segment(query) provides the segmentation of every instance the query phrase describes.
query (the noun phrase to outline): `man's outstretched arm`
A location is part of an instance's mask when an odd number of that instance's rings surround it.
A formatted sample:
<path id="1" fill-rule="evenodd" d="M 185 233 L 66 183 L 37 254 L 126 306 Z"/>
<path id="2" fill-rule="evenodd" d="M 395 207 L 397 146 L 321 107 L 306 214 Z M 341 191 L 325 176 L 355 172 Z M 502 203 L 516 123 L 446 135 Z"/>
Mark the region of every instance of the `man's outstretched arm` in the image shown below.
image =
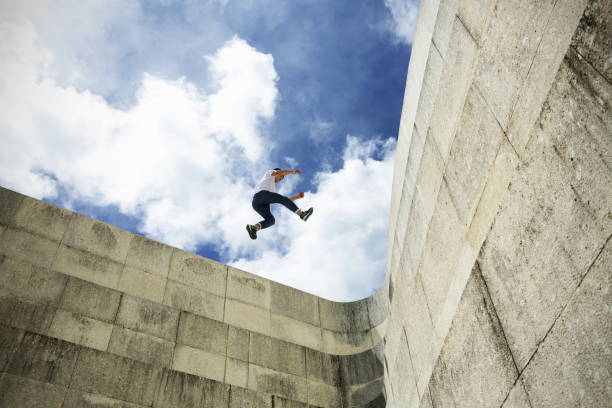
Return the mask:
<path id="1" fill-rule="evenodd" d="M 274 176 L 279 175 L 283 175 L 283 176 L 291 174 L 299 174 L 302 172 L 299 170 L 276 170 L 272 172 L 273 177 Z"/>
<path id="2" fill-rule="evenodd" d="M 304 197 L 304 193 L 302 192 L 300 192 L 298 193 L 292 197 L 291 196 L 290 200 L 294 201 L 296 200 Z"/>

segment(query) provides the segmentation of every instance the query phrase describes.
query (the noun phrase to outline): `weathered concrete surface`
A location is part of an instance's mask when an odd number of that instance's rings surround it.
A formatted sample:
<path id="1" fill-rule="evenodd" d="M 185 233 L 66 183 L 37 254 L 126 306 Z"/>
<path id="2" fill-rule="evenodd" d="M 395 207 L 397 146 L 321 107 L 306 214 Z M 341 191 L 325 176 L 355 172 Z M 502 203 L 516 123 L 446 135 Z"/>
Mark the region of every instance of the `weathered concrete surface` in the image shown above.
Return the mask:
<path id="1" fill-rule="evenodd" d="M 0 230 L 0 373 L 5 375 L 2 385 L 7 389 L 5 404 L 40 404 L 44 403 L 22 393 L 32 390 L 48 396 L 45 403 L 75 407 L 212 406 L 267 406 L 278 405 L 331 407 L 380 403 L 383 376 L 382 347 L 389 298 L 386 290 L 364 301 L 337 304 L 111 227 L 104 224 L 0 188 L 3 207 L 13 212 Z M 29 213 L 36 222 L 27 222 Z"/>
<path id="2" fill-rule="evenodd" d="M 612 3 L 598 0 L 488 0 L 443 0 L 423 5 L 425 24 L 435 15 L 433 35 L 421 38 L 428 45 L 414 43 L 414 49 L 429 50 L 411 61 L 423 76 L 415 88 L 407 88 L 400 132 L 395 170 L 391 207 L 387 283 L 391 302 L 385 342 L 385 391 L 388 407 L 480 406 L 489 407 L 607 406 L 612 398 L 612 336 L 610 322 L 610 274 L 609 241 L 612 231 L 612 133 L 610 56 Z"/>

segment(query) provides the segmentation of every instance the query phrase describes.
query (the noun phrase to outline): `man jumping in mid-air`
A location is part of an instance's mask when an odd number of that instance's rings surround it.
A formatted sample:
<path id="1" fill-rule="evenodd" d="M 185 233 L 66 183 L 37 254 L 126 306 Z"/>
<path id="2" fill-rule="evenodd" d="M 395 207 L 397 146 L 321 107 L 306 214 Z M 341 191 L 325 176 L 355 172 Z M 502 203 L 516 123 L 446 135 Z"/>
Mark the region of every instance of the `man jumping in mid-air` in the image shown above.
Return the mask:
<path id="1" fill-rule="evenodd" d="M 251 239 L 257 239 L 257 231 L 270 227 L 275 223 L 275 219 L 270 210 L 270 204 L 275 203 L 281 204 L 299 216 L 305 222 L 313 212 L 312 207 L 305 211 L 300 210 L 293 201 L 304 197 L 304 193 L 301 192 L 290 198 L 281 195 L 276 192 L 275 183 L 281 182 L 286 174 L 300 174 L 300 170 L 282 170 L 277 168 L 267 171 L 256 187 L 257 192 L 253 195 L 252 208 L 265 219 L 254 225 L 247 224 L 246 229 Z"/>

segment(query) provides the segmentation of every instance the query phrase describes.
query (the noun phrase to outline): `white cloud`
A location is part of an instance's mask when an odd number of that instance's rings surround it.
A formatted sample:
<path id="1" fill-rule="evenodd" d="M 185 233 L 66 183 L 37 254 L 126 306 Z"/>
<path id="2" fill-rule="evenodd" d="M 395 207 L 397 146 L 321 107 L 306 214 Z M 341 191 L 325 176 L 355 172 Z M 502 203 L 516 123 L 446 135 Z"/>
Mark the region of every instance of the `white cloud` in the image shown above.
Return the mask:
<path id="1" fill-rule="evenodd" d="M 53 58 L 48 61 L 47 70 L 58 84 L 65 86 L 73 86 L 79 89 L 94 89 L 98 92 L 108 92 L 113 90 L 121 80 L 123 74 L 122 57 L 130 50 L 138 49 L 144 35 L 141 24 L 142 11 L 138 0 L 91 0 L 85 1 L 63 0 L 20 0 L 0 2 L 0 18 L 2 22 L 21 25 L 27 22 L 36 28 L 38 42 L 44 40 L 45 49 L 52 52 Z"/>
<path id="2" fill-rule="evenodd" d="M 260 274 L 276 281 L 328 298 L 345 301 L 370 295 L 384 279 L 387 221 L 390 196 L 394 142 L 390 138 L 387 142 L 376 141 L 363 142 L 348 136 L 343 168 L 336 172 L 318 173 L 318 190 L 312 194 L 307 192 L 305 198 L 296 202 L 302 209 L 314 206 L 314 215 L 305 223 L 282 207 L 276 210 L 277 222 L 272 228 L 261 231 L 256 242 L 260 252 L 252 259 L 238 259 L 233 264 L 237 267 Z M 375 160 L 369 157 L 376 152 L 382 153 L 382 160 Z M 280 251 L 277 246 L 279 242 L 284 244 Z"/>
<path id="3" fill-rule="evenodd" d="M 277 99 L 276 74 L 271 56 L 260 53 L 238 37 L 230 40 L 215 54 L 208 59 L 217 87 L 213 94 L 205 94 L 184 79 L 168 80 L 144 73 L 133 107 L 128 110 L 115 109 L 99 96 L 92 93 L 58 85 L 46 67 L 53 55 L 42 43 L 31 23 L 1 23 L 0 27 L 2 64 L 0 68 L 0 129 L 3 145 L 0 155 L 0 183 L 35 197 L 53 197 L 56 193 L 56 181 L 76 192 L 76 198 L 98 205 L 116 204 L 122 212 L 142 217 L 142 231 L 156 239 L 191 250 L 200 242 L 229 243 L 235 253 L 248 238 L 237 232 L 236 219 L 246 218 L 249 210 L 242 205 L 249 200 L 253 172 L 257 173 L 267 164 L 262 152 L 262 126 L 273 117 Z"/>
<path id="4" fill-rule="evenodd" d="M 398 41 L 408 44 L 412 44 L 418 18 L 419 4 L 421 3 L 417 0 L 385 0 L 385 6 L 389 9 L 392 19 L 389 21 L 387 29 L 392 32 Z"/>

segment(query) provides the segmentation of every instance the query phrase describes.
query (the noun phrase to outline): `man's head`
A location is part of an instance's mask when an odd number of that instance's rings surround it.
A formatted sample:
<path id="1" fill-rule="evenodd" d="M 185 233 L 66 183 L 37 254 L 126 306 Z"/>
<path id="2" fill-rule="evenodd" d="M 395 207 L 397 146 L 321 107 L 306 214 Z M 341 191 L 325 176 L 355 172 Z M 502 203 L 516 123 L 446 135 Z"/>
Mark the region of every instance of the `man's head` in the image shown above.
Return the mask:
<path id="1" fill-rule="evenodd" d="M 280 174 L 276 174 L 274 178 L 275 183 L 277 183 L 283 180 L 284 176 L 285 175 Z M 280 171 L 282 169 L 278 168 L 275 168 L 272 170 L 276 171 Z"/>

